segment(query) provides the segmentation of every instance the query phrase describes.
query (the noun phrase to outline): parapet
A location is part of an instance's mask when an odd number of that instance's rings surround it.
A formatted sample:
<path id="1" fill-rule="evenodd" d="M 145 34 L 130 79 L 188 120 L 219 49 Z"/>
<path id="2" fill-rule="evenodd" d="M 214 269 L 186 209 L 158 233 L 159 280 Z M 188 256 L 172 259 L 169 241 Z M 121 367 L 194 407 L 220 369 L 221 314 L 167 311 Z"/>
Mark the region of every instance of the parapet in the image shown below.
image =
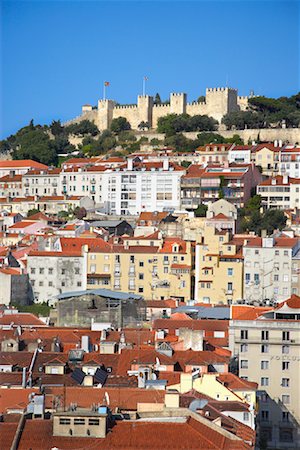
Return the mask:
<path id="1" fill-rule="evenodd" d="M 171 93 L 170 96 L 173 97 L 171 96 L 175 97 L 179 97 L 186 96 L 186 93 Z"/>
<path id="2" fill-rule="evenodd" d="M 237 92 L 237 89 L 228 87 L 218 87 L 214 88 L 207 88 L 206 90 L 207 94 L 209 92 L 225 92 L 232 91 Z"/>

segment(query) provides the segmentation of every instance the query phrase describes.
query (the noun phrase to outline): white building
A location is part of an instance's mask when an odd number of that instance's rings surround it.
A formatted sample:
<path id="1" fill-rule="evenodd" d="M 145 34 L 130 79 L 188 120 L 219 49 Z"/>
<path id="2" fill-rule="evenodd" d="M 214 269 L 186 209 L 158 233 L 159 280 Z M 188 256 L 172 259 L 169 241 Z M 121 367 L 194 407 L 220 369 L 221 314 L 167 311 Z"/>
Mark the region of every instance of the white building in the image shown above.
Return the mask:
<path id="1" fill-rule="evenodd" d="M 32 251 L 27 258 L 27 270 L 35 301 L 39 303 L 48 302 L 51 304 L 56 304 L 56 296 L 62 293 L 75 291 L 86 290 L 87 286 L 87 249 L 83 246 L 81 252 L 75 251 L 72 252 L 68 251 Z"/>
<path id="2" fill-rule="evenodd" d="M 282 302 L 291 296 L 292 282 L 292 258 L 297 252 L 300 247 L 300 239 L 288 237 L 282 234 L 280 237 L 268 237 L 252 239 L 245 243 L 243 248 L 244 264 L 244 299 L 248 302 L 267 300 L 273 300 L 277 302 Z"/>
<path id="3" fill-rule="evenodd" d="M 56 169 L 40 170 L 32 170 L 28 172 L 23 177 L 23 196 L 55 196 L 60 195 L 61 191 L 60 184 L 60 173 L 61 169 L 55 168 Z"/>
<path id="4" fill-rule="evenodd" d="M 291 209 L 300 208 L 300 178 L 291 178 L 286 175 L 278 175 L 278 176 L 270 178 L 260 183 L 257 187 L 257 194 L 261 195 L 262 205 L 263 206 L 268 209 L 272 208 L 275 209 Z"/>
<path id="5" fill-rule="evenodd" d="M 252 146 L 239 146 L 237 145 L 229 149 L 228 154 L 228 159 L 229 163 L 243 163 L 250 164 L 251 162 L 251 152 Z"/>
<path id="6" fill-rule="evenodd" d="M 29 171 L 32 170 L 47 170 L 48 166 L 45 165 L 32 160 L 1 160 L 0 163 L 0 177 L 3 177 L 10 174 L 17 175 L 23 175 Z"/>
<path id="7" fill-rule="evenodd" d="M 279 173 L 283 175 L 287 175 L 293 178 L 300 178 L 300 148 L 290 148 L 286 147 L 281 150 L 279 154 Z"/>

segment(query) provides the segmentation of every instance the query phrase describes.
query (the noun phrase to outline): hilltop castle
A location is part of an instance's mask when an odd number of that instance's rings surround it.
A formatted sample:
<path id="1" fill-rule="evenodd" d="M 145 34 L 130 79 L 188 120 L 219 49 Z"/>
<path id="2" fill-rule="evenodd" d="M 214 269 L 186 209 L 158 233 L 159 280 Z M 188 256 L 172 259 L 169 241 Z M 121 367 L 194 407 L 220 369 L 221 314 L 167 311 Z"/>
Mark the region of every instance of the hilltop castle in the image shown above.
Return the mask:
<path id="1" fill-rule="evenodd" d="M 190 116 L 201 115 L 207 115 L 212 117 L 220 123 L 223 116 L 228 113 L 240 110 L 246 110 L 248 103 L 248 97 L 244 97 L 238 96 L 237 89 L 226 88 L 206 88 L 205 102 L 196 102 L 188 103 L 186 93 L 170 93 L 170 104 L 154 104 L 153 97 L 148 95 L 139 95 L 137 101 L 137 105 L 117 105 L 115 101 L 111 100 L 99 100 L 97 108 L 93 108 L 90 104 L 82 106 L 82 114 L 68 123 L 72 123 L 87 119 L 95 123 L 100 130 L 108 129 L 113 119 L 120 117 L 125 117 L 131 125 L 132 129 L 138 129 L 140 122 L 148 122 L 150 127 L 155 129 L 159 118 L 173 113 L 178 114 L 188 113 Z"/>

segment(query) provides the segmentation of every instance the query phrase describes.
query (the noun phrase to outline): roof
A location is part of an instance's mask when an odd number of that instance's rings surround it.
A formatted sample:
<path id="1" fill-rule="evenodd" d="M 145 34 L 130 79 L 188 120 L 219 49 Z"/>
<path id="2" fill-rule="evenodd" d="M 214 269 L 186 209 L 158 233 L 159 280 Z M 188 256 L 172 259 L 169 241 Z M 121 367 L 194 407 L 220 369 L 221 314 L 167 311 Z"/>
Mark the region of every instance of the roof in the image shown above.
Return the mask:
<path id="1" fill-rule="evenodd" d="M 47 216 L 43 213 L 42 212 L 38 212 L 38 213 L 33 214 L 27 217 L 27 221 L 44 220 L 48 221 L 50 220 L 48 216 Z"/>
<path id="2" fill-rule="evenodd" d="M 34 315 L 30 313 L 18 313 L 14 314 L 3 314 L 0 318 L 0 326 L 13 324 L 15 326 L 46 326 L 44 322 Z"/>
<path id="3" fill-rule="evenodd" d="M 195 330 L 216 331 L 228 331 L 229 321 L 227 320 L 180 320 L 160 319 L 156 319 L 153 323 L 153 329 L 162 329 L 175 330 L 181 328 L 187 328 Z M 209 311 L 211 308 L 208 308 Z"/>
<path id="4" fill-rule="evenodd" d="M 235 374 L 229 372 L 227 373 L 219 374 L 217 378 L 220 382 L 230 389 L 234 391 L 239 390 L 243 390 L 243 391 L 248 389 L 251 390 L 255 390 L 259 387 L 257 383 L 242 379 L 235 375 Z"/>
<path id="5" fill-rule="evenodd" d="M 22 182 L 22 175 L 14 175 L 12 176 L 8 174 L 9 175 L 6 175 L 0 178 L 0 183 L 5 182 Z"/>
<path id="6" fill-rule="evenodd" d="M 236 320 L 254 320 L 265 312 L 272 310 L 272 308 L 270 307 L 260 307 L 249 305 L 232 305 L 231 308 L 231 319 Z"/>
<path id="7" fill-rule="evenodd" d="M 33 168 L 48 169 L 48 166 L 45 165 L 35 161 L 28 159 L 24 159 L 26 160 L 2 160 L 0 163 L 0 168 L 26 168 L 28 167 Z"/>
<path id="8" fill-rule="evenodd" d="M 273 186 L 283 185 L 296 184 L 296 185 L 300 184 L 300 178 L 294 178 L 288 177 L 290 176 L 285 177 L 281 175 L 276 175 L 278 176 L 268 178 L 268 179 L 261 182 L 258 186 L 268 186 L 275 185 Z M 273 184 L 273 180 L 277 181 L 276 182 L 276 184 Z M 286 183 L 285 181 L 286 179 Z"/>
<path id="9" fill-rule="evenodd" d="M 85 295 L 98 295 L 107 298 L 119 299 L 122 300 L 137 299 L 137 300 L 141 298 L 141 296 L 139 295 L 129 293 L 121 292 L 117 292 L 107 289 L 90 289 L 88 290 L 79 291 L 71 292 L 66 292 L 61 294 L 56 297 L 60 300 Z"/>
<path id="10" fill-rule="evenodd" d="M 175 449 L 184 448 L 187 442 L 190 449 L 221 450 L 249 449 L 251 447 L 242 440 L 203 418 L 199 416 L 198 420 L 192 417 L 188 417 L 183 423 L 175 420 L 168 421 L 130 420 L 116 421 L 111 430 L 103 439 L 91 438 L 87 437 L 81 438 L 53 436 L 52 429 L 52 421 L 39 419 L 31 420 L 26 420 L 25 424 L 18 447 L 19 450 L 28 450 L 29 447 L 33 450 L 56 448 L 75 450 L 82 449 L 88 450 L 91 449 L 116 449 L 129 450 L 146 448 L 159 450 L 166 449 Z M 38 435 L 35 430 L 39 430 Z"/>
<path id="11" fill-rule="evenodd" d="M 273 243 L 274 241 L 274 247 L 291 248 L 295 247 L 298 243 L 298 239 L 297 238 L 283 237 L 277 237 L 279 238 L 274 238 Z M 261 237 L 256 237 L 246 242 L 248 243 L 243 246 L 246 247 L 258 247 L 262 248 L 262 244 L 263 240 Z"/>

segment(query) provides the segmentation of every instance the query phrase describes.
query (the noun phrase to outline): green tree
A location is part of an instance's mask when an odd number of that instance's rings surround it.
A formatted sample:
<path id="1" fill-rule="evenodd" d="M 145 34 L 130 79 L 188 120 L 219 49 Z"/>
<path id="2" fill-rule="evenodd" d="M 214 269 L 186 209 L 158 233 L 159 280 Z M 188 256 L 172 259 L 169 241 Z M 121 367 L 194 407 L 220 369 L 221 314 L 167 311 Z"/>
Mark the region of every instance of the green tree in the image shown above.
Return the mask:
<path id="1" fill-rule="evenodd" d="M 190 118 L 189 125 L 190 131 L 214 131 L 217 129 L 218 123 L 215 119 L 206 115 L 195 115 Z"/>
<path id="2" fill-rule="evenodd" d="M 47 165 L 56 165 L 58 160 L 56 150 L 51 146 L 51 141 L 47 133 L 46 133 L 40 128 L 33 128 L 30 124 L 30 126 L 20 130 L 15 136 L 13 147 L 13 159 L 32 159 Z"/>
<path id="3" fill-rule="evenodd" d="M 205 217 L 206 215 L 206 214 L 208 207 L 206 205 L 202 204 L 200 204 L 194 212 L 196 217 Z"/>
<path id="4" fill-rule="evenodd" d="M 203 96 L 199 96 L 197 100 L 198 103 L 204 103 L 206 101 L 206 97 L 202 95 Z"/>
<path id="5" fill-rule="evenodd" d="M 61 124 L 60 120 L 54 121 L 56 120 L 53 120 L 50 126 L 50 130 L 51 132 L 54 136 L 58 136 L 64 133 L 64 128 Z"/>
<path id="6" fill-rule="evenodd" d="M 95 136 L 99 134 L 99 130 L 97 126 L 92 122 L 88 120 L 83 120 L 79 122 L 72 124 L 69 125 L 64 128 L 66 133 L 71 134 L 83 136 L 88 135 Z"/>
<path id="7" fill-rule="evenodd" d="M 149 122 L 148 122 L 143 121 L 139 123 L 138 128 L 140 130 L 142 130 L 147 129 L 147 131 L 150 127 Z"/>
<path id="8" fill-rule="evenodd" d="M 33 215 L 38 213 L 39 211 L 38 209 L 34 208 L 32 209 L 30 209 L 27 213 L 27 217 L 29 217 Z"/>
<path id="9" fill-rule="evenodd" d="M 185 168 L 188 168 L 191 164 L 191 162 L 184 160 L 183 160 L 180 165 Z"/>
<path id="10" fill-rule="evenodd" d="M 159 94 L 160 93 L 156 93 L 154 100 L 153 104 L 154 103 L 156 105 L 160 105 L 162 103 L 161 98 Z"/>
<path id="11" fill-rule="evenodd" d="M 74 209 L 74 215 L 77 219 L 82 220 L 85 216 L 86 218 L 87 213 L 86 209 L 83 207 L 79 207 L 79 206 Z"/>
<path id="12" fill-rule="evenodd" d="M 119 133 L 122 131 L 130 130 L 131 129 L 131 125 L 130 124 L 125 117 L 120 117 L 112 120 L 110 128 L 111 131 L 115 133 Z"/>

